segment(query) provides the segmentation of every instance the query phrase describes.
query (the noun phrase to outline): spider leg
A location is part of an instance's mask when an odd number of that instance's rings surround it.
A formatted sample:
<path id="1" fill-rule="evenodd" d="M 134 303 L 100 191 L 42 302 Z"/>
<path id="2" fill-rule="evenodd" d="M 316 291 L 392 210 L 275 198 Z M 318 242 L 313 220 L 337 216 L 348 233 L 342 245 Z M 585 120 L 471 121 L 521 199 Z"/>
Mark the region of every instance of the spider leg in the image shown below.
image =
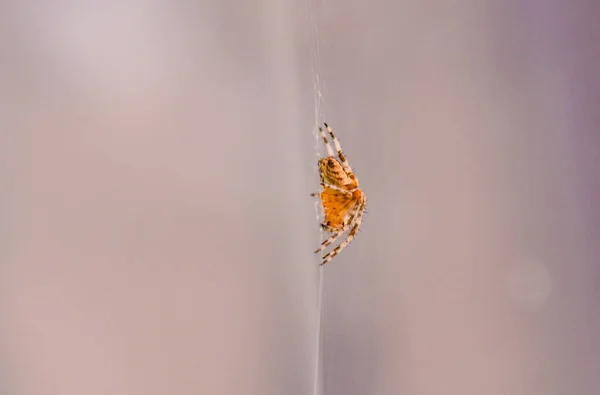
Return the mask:
<path id="1" fill-rule="evenodd" d="M 319 129 L 322 138 L 323 138 L 328 155 L 326 156 L 335 156 L 334 151 L 330 144 L 324 131 L 320 126 Z M 326 127 L 328 126 L 326 125 L 325 125 Z"/>
<path id="2" fill-rule="evenodd" d="M 320 186 L 324 188 L 328 188 L 345 193 L 346 194 L 352 194 L 352 192 L 356 189 L 350 189 L 350 190 L 343 188 L 340 187 L 333 184 L 321 182 Z"/>
<path id="3" fill-rule="evenodd" d="M 357 210 L 357 214 L 354 220 L 350 224 L 354 224 L 347 237 L 341 244 L 336 247 L 323 257 L 323 261 L 321 264 L 321 266 L 325 264 L 334 258 L 338 254 L 348 245 L 349 245 L 354 238 L 360 226 L 363 212 L 364 206 L 360 205 L 362 206 Z"/>
<path id="4" fill-rule="evenodd" d="M 346 194 L 352 194 L 352 193 L 355 189 L 348 190 L 337 186 L 332 184 L 320 183 L 321 187 L 326 188 L 332 189 Z M 320 197 L 320 192 L 310 193 L 311 198 L 312 197 Z"/>
<path id="5" fill-rule="evenodd" d="M 355 182 L 355 186 L 358 186 L 358 182 L 341 148 L 339 141 L 334 134 L 333 129 L 326 124 L 324 124 L 328 131 L 332 139 L 339 158 L 340 158 L 342 166 L 344 170 L 350 179 L 351 178 Z"/>
<path id="6" fill-rule="evenodd" d="M 314 252 L 317 253 L 321 251 L 336 240 L 346 232 L 353 224 L 357 215 L 358 209 L 357 209 L 352 212 L 352 213 L 350 217 L 350 220 L 339 230 L 330 236 L 329 238 L 322 242 L 321 246 Z M 323 223 L 322 226 L 324 226 Z"/>
<path id="7" fill-rule="evenodd" d="M 345 227 L 339 231 L 335 233 L 322 243 L 322 244 L 318 249 L 314 251 L 314 253 L 318 253 L 325 249 L 327 246 L 343 235 L 348 228 L 349 227 Z"/>

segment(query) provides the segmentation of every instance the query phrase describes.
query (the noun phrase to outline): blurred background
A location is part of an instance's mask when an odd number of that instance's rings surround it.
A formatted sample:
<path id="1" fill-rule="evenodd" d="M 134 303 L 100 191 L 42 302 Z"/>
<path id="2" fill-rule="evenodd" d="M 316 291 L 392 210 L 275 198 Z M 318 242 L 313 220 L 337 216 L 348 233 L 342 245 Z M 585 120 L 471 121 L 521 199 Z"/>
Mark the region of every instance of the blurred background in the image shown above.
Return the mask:
<path id="1" fill-rule="evenodd" d="M 94 1 L 37 2 L 8 0 L 0 4 L 0 394 L 313 394 L 319 307 L 319 280 L 323 281 L 322 361 L 316 392 L 324 394 L 514 395 L 591 394 L 600 393 L 600 271 L 598 264 L 600 249 L 600 121 L 600 4 L 592 1 L 388 1 L 328 0 L 232 2 Z M 358 238 L 321 272 L 313 252 L 321 238 L 311 193 L 317 190 L 315 122 L 315 73 L 322 79 L 322 119 L 334 127 L 368 198 L 370 208 Z"/>

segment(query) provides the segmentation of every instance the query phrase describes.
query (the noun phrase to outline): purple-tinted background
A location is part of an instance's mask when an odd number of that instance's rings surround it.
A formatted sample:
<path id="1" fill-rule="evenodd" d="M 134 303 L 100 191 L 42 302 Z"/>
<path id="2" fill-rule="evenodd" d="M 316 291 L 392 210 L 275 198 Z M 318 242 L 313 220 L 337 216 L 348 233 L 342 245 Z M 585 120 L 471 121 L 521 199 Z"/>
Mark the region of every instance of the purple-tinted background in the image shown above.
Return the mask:
<path id="1" fill-rule="evenodd" d="M 310 192 L 316 191 L 314 122 L 313 19 L 319 30 L 319 69 L 323 84 L 323 111 L 336 131 L 369 199 L 369 213 L 357 241 L 324 268 L 322 394 L 516 395 L 591 394 L 600 393 L 599 205 L 600 193 L 600 4 L 593 1 L 334 1 L 180 2 L 149 1 L 4 1 L 0 6 L 0 278 L 2 325 L 0 335 L 0 392 L 4 394 L 237 394 L 312 394 L 317 322 L 318 260 L 312 253 L 320 239 Z"/>

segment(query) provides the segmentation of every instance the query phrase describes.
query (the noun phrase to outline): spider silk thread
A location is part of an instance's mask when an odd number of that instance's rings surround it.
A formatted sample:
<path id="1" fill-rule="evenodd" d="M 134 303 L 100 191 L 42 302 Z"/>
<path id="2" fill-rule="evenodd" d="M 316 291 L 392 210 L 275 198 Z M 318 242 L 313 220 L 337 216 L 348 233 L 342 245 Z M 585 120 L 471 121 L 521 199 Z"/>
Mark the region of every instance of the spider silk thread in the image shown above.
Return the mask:
<path id="1" fill-rule="evenodd" d="M 320 51 L 319 46 L 320 42 L 318 25 L 316 17 L 316 0 L 306 0 L 308 14 L 310 27 L 311 49 L 311 56 L 314 79 L 314 93 L 315 97 L 314 101 L 315 113 L 313 134 L 315 139 L 315 151 L 317 157 L 315 163 L 315 172 L 319 173 L 316 164 L 320 158 L 319 149 L 320 134 L 318 129 L 320 124 L 325 118 L 323 108 L 323 84 L 321 76 L 320 63 Z M 319 267 L 318 271 L 317 320 L 317 325 L 313 385 L 313 395 L 319 395 L 322 391 L 321 369 L 322 359 L 322 332 L 321 325 L 323 318 L 323 267 Z M 315 199 L 315 210 L 318 222 L 320 219 L 320 208 L 319 199 Z M 323 231 L 319 226 L 319 243 L 323 242 Z"/>

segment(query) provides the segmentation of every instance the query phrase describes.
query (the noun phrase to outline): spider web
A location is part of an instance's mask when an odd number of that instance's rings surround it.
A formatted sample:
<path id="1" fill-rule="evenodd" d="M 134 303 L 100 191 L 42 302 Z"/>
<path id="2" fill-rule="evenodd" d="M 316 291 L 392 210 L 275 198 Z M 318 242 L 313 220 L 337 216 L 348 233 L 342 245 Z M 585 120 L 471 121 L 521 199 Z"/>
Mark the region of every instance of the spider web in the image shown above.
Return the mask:
<path id="1" fill-rule="evenodd" d="M 309 20 L 311 46 L 311 55 L 314 80 L 314 108 L 315 106 L 313 135 L 315 140 L 315 151 L 316 155 L 315 166 L 315 172 L 318 172 L 317 164 L 319 159 L 321 158 L 319 144 L 320 139 L 319 126 L 325 119 L 323 107 L 323 84 L 321 75 L 320 64 L 319 33 L 316 15 L 317 0 L 306 0 L 307 12 Z M 322 341 L 323 337 L 322 332 L 321 325 L 323 318 L 323 272 L 322 267 L 319 267 L 318 275 L 317 326 L 315 353 L 315 361 L 313 395 L 317 395 L 322 393 Z M 319 203 L 319 199 L 315 199 L 314 206 L 318 223 L 322 217 L 321 208 Z M 319 237 L 319 243 L 323 242 L 323 230 L 319 227 L 320 232 Z"/>

